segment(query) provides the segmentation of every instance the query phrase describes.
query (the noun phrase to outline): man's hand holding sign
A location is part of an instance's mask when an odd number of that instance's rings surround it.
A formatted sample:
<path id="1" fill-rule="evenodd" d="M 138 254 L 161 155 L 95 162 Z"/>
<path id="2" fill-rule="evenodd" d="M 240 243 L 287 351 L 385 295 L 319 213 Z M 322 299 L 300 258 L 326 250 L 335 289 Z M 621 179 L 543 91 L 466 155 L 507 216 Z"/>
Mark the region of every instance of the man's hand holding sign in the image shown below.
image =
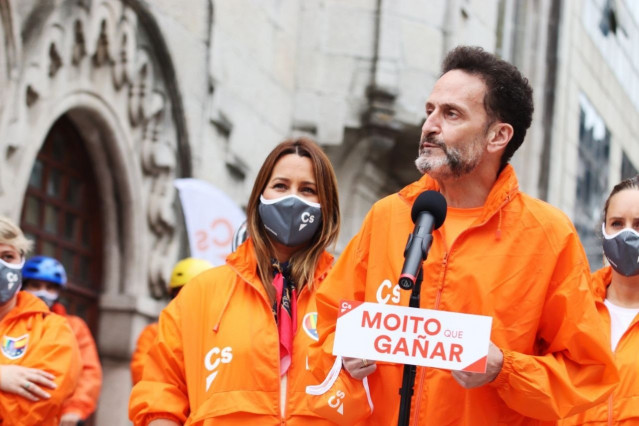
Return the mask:
<path id="1" fill-rule="evenodd" d="M 452 374 L 460 384 L 466 388 L 480 386 L 493 380 L 501 368 L 503 358 L 499 349 L 489 341 L 492 318 L 483 316 L 364 302 L 343 301 L 338 318 L 333 353 L 344 357 L 344 368 L 355 378 L 361 379 L 375 371 L 376 365 L 371 361 L 380 361 L 458 370 Z"/>
<path id="2" fill-rule="evenodd" d="M 467 389 L 478 387 L 489 383 L 495 379 L 501 370 L 503 363 L 503 353 L 496 345 L 490 342 L 487 358 L 486 369 L 484 373 L 469 372 L 463 371 L 452 371 L 453 378 L 463 387 Z"/>
<path id="3" fill-rule="evenodd" d="M 360 380 L 366 377 L 374 372 L 377 368 L 375 361 L 365 359 L 355 358 L 343 357 L 343 366 L 346 371 L 354 378 Z"/>

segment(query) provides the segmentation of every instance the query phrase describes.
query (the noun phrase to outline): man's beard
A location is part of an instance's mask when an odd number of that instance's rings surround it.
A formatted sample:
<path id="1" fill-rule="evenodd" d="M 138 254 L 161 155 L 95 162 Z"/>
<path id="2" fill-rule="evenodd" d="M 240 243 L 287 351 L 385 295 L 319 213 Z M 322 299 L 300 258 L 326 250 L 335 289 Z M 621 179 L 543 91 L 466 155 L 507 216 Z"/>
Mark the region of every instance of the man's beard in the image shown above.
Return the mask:
<path id="1" fill-rule="evenodd" d="M 448 175 L 452 177 L 457 178 L 469 173 L 476 168 L 480 160 L 481 154 L 473 152 L 472 148 L 464 152 L 457 148 L 448 146 L 441 140 L 436 139 L 434 136 L 423 136 L 420 141 L 419 155 L 415 162 L 417 169 L 423 174 L 438 170 L 447 165 L 450 173 L 444 172 L 444 175 Z M 431 151 L 438 148 L 429 147 L 421 148 L 421 145 L 425 142 L 435 145 L 443 152 L 444 157 L 432 158 L 428 155 Z M 476 143 L 473 140 L 472 144 Z"/>

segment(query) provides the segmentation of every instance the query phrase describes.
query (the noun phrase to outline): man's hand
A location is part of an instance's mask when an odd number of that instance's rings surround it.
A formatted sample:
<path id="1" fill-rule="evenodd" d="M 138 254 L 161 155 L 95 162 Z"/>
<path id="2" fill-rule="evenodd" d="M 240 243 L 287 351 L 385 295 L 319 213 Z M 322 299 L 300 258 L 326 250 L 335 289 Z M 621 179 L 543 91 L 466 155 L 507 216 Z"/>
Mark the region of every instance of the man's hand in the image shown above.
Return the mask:
<path id="1" fill-rule="evenodd" d="M 56 378 L 51 374 L 45 371 L 16 365 L 2 365 L 0 368 L 0 390 L 22 396 L 31 401 L 37 401 L 50 398 L 50 394 L 41 389 L 38 385 L 52 389 L 54 389 L 58 386 L 52 381 Z"/>
<path id="2" fill-rule="evenodd" d="M 494 380 L 502 369 L 503 361 L 503 354 L 499 348 L 491 342 L 490 343 L 487 359 L 487 367 L 485 373 L 477 373 L 458 371 L 452 371 L 453 378 L 464 388 L 469 389 L 482 386 Z"/>
<path id="3" fill-rule="evenodd" d="M 346 371 L 354 378 L 360 380 L 369 375 L 373 373 L 377 368 L 375 361 L 369 361 L 364 359 L 354 358 L 349 358 L 343 357 L 343 366 Z"/>
<path id="4" fill-rule="evenodd" d="M 70 412 L 63 415 L 62 416 L 60 420 L 60 426 L 77 426 L 78 422 L 79 422 L 84 419 L 77 413 L 71 412 Z"/>

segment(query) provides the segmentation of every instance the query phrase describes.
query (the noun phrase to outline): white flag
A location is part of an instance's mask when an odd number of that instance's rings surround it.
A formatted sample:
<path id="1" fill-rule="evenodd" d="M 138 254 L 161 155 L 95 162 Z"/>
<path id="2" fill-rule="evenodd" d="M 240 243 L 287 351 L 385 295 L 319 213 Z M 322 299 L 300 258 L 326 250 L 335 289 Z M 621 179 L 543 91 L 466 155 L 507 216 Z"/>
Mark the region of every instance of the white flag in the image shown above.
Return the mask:
<path id="1" fill-rule="evenodd" d="M 231 249 L 234 233 L 246 219 L 246 215 L 238 205 L 222 191 L 209 183 L 201 180 L 191 178 L 175 179 L 174 184 L 178 190 L 185 219 L 191 254 L 194 257 L 207 260 L 216 266 L 224 264 L 226 256 L 231 253 Z"/>

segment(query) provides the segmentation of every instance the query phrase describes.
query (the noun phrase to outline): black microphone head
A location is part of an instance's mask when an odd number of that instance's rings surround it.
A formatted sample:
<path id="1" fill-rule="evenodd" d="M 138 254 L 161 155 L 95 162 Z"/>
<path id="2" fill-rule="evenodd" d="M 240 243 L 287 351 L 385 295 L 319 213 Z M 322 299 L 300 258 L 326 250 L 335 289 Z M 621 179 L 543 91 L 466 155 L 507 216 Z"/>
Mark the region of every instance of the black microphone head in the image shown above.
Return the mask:
<path id="1" fill-rule="evenodd" d="M 439 228 L 443 223 L 446 217 L 447 209 L 447 204 L 445 199 L 441 193 L 433 190 L 429 190 L 421 193 L 416 199 L 412 207 L 411 214 L 412 219 L 415 224 L 421 212 L 429 212 L 434 217 L 434 229 Z"/>

